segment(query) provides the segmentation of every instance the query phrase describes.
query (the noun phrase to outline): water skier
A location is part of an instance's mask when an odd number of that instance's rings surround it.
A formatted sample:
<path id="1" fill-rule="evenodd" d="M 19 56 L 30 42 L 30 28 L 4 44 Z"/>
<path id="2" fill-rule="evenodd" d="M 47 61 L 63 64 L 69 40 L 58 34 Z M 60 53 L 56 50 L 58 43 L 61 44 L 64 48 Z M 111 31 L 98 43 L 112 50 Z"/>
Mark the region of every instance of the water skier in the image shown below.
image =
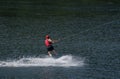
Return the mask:
<path id="1" fill-rule="evenodd" d="M 46 35 L 45 40 L 45 46 L 47 47 L 48 55 L 51 56 L 52 56 L 52 52 L 53 53 L 56 55 L 57 55 L 56 51 L 55 51 L 53 46 L 51 45 L 54 43 L 58 42 L 58 40 L 52 40 L 49 35 Z"/>

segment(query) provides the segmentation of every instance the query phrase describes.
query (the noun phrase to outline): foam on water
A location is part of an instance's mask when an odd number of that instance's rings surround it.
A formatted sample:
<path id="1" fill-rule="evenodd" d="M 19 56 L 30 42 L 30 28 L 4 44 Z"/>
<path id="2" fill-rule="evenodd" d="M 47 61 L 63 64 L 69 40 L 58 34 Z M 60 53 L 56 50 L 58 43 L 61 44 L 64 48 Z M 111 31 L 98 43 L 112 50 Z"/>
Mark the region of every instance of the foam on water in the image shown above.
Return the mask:
<path id="1" fill-rule="evenodd" d="M 27 67 L 38 66 L 45 67 L 50 66 L 59 67 L 63 67 L 78 66 L 83 66 L 84 64 L 84 60 L 74 56 L 68 55 L 64 55 L 66 56 L 62 56 L 58 58 L 50 57 L 34 57 L 22 58 L 18 60 L 0 61 L 0 67 Z"/>

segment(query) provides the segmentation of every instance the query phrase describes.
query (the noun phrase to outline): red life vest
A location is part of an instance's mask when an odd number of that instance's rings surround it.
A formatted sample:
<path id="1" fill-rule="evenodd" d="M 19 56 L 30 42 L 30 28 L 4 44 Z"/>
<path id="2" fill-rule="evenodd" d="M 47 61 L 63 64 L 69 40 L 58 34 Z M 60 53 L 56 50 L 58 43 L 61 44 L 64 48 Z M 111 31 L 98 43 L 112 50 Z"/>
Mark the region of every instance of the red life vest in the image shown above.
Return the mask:
<path id="1" fill-rule="evenodd" d="M 45 44 L 47 47 L 51 45 L 53 43 L 47 40 L 49 39 L 46 39 L 45 42 Z"/>

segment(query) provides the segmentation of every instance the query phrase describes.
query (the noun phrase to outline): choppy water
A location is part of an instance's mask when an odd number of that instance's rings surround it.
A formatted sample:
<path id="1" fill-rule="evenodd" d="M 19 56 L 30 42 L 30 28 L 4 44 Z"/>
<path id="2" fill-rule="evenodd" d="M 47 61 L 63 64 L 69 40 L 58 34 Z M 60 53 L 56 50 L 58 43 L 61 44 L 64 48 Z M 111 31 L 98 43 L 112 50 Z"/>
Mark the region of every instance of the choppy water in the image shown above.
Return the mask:
<path id="1" fill-rule="evenodd" d="M 84 60 L 79 58 L 78 60 L 78 57 L 74 57 L 70 55 L 64 55 L 66 56 L 62 56 L 58 58 L 50 57 L 46 56 L 41 58 L 42 57 L 36 57 L 22 58 L 18 60 L 14 60 L 0 61 L 0 67 L 50 67 L 48 66 L 55 67 L 72 67 L 70 66 L 75 67 L 79 67 L 84 65 Z"/>
<path id="2" fill-rule="evenodd" d="M 119 79 L 120 77 L 120 20 L 120 9 L 119 5 L 113 5 L 113 2 L 106 5 L 98 5 L 86 6 L 82 5 L 82 6 L 77 3 L 73 3 L 71 2 L 66 5 L 61 3 L 57 4 L 51 2 L 48 6 L 48 3 L 26 2 L 22 1 L 18 2 L 1 1 L 0 10 L 0 67 L 0 79 Z M 52 38 L 57 39 L 61 39 L 61 41 L 53 45 L 58 53 L 58 57 L 48 57 L 46 49 L 44 45 L 44 38 L 46 34 L 50 34 Z M 14 5 L 9 5 L 12 3 Z M 4 4 L 7 3 L 7 5 Z"/>

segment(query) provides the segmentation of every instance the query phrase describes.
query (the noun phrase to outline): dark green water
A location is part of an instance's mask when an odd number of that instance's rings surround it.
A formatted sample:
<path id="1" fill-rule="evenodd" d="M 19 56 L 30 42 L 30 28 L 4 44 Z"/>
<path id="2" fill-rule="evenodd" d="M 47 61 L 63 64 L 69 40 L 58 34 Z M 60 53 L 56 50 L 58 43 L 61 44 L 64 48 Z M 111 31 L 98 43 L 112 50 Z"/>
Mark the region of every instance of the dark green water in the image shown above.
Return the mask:
<path id="1" fill-rule="evenodd" d="M 76 2 L 63 3 L 53 2 L 37 2 L 19 1 L 17 2 L 1 1 L 0 9 L 0 79 L 119 79 L 120 77 L 120 63 L 119 65 L 120 59 L 120 23 L 120 6 L 114 4 L 110 2 L 106 4 L 92 5 L 81 5 Z M 79 59 L 84 59 L 84 65 L 65 67 L 67 66 L 60 66 L 61 62 L 54 66 L 49 65 L 45 66 L 41 66 L 41 61 L 38 66 L 34 66 L 34 62 L 31 63 L 30 66 L 25 67 L 18 63 L 13 61 L 25 58 L 34 57 L 30 60 L 35 60 L 35 58 L 40 58 L 44 55 L 47 55 L 46 49 L 44 45 L 45 34 L 50 34 L 52 38 L 57 39 L 63 39 L 54 45 L 55 48 L 59 55 L 71 55 L 75 57 L 76 61 L 82 61 Z M 13 66 L 9 65 L 9 61 L 13 63 Z M 18 67 L 14 66 L 16 63 Z M 25 65 L 29 65 L 26 62 Z M 83 63 L 78 63 L 81 64 Z"/>

